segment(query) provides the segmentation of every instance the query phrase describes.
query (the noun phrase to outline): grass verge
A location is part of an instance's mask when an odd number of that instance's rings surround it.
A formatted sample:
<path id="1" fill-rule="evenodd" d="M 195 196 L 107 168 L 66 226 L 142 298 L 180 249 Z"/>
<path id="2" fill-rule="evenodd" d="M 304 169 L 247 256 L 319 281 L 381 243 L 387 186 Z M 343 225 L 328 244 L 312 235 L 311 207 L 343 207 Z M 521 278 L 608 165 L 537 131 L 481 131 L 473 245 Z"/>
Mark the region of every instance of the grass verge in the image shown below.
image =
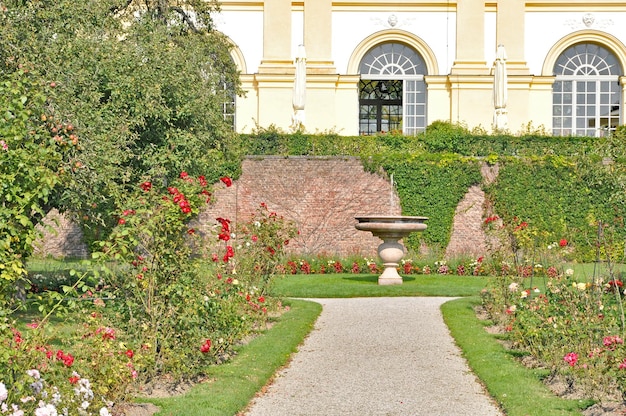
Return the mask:
<path id="1" fill-rule="evenodd" d="M 488 277 L 463 276 L 415 275 L 403 276 L 403 284 L 382 286 L 377 284 L 378 275 L 358 274 L 313 274 L 309 275 L 289 275 L 275 278 L 271 285 L 270 292 L 273 296 L 307 298 L 342 298 L 396 296 L 433 296 L 456 297 L 477 295 L 490 282 Z"/>
<path id="2" fill-rule="evenodd" d="M 199 384 L 186 394 L 181 396 L 161 399 L 138 399 L 137 402 L 150 402 L 160 407 L 159 415 L 214 416 L 235 415 L 244 410 L 256 393 L 262 389 L 272 378 L 278 369 L 284 366 L 312 328 L 321 311 L 321 304 L 298 300 L 285 300 L 285 304 L 290 306 L 290 310 L 282 315 L 271 328 L 240 349 L 234 359 L 227 363 L 209 368 L 208 374 L 209 382 Z"/>
<path id="3" fill-rule="evenodd" d="M 473 308 L 481 302 L 478 297 L 470 297 L 447 302 L 442 307 L 444 320 L 472 370 L 480 379 L 508 416 L 532 416 L 581 415 L 581 410 L 594 403 L 589 400 L 568 400 L 557 397 L 542 383 L 540 371 L 527 368 L 513 357 L 514 352 L 506 350 L 497 340 L 496 336 L 488 333 L 483 328 L 491 323 L 478 320 Z"/>

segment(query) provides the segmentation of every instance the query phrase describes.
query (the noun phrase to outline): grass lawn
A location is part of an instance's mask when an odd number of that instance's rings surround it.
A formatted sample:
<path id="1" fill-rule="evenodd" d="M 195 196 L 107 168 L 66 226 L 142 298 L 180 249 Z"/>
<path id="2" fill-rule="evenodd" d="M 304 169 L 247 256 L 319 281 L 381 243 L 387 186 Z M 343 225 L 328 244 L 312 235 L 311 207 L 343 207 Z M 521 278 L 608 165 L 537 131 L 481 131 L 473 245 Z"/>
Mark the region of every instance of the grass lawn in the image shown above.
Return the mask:
<path id="1" fill-rule="evenodd" d="M 591 400 L 568 400 L 556 397 L 540 380 L 549 374 L 545 370 L 529 369 L 516 360 L 514 351 L 506 350 L 497 340 L 497 336 L 489 333 L 483 328 L 491 322 L 478 320 L 473 307 L 481 303 L 479 297 L 469 297 L 451 301 L 442 305 L 444 320 L 457 344 L 461 349 L 469 365 L 491 394 L 505 411 L 507 416 L 550 416 L 581 415 L 581 410 L 593 404 Z"/>
<path id="2" fill-rule="evenodd" d="M 425 275 L 415 275 L 403 276 L 403 284 L 382 286 L 377 285 L 378 275 L 370 274 L 319 274 L 303 275 L 287 275 L 283 277 L 277 277 L 272 283 L 270 293 L 275 296 L 309 298 L 340 298 L 394 296 L 436 296 L 453 297 L 477 295 L 488 283 L 489 277 Z"/>

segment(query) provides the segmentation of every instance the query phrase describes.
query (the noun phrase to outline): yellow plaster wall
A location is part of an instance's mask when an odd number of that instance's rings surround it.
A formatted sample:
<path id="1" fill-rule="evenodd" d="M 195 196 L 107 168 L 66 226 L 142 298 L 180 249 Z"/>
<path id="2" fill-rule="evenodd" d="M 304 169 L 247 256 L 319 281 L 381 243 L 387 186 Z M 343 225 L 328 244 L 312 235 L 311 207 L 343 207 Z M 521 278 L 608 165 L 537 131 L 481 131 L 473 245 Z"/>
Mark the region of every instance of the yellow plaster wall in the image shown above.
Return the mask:
<path id="1" fill-rule="evenodd" d="M 493 78 L 489 76 L 450 75 L 451 102 L 450 121 L 461 123 L 470 128 L 481 127 L 490 130 L 493 119 L 493 103 L 492 99 L 493 89 Z"/>
<path id="2" fill-rule="evenodd" d="M 287 130 L 292 122 L 293 108 L 292 106 L 293 76 L 274 76 L 257 74 L 256 79 L 256 85 L 259 104 L 257 113 L 258 117 L 257 121 L 260 127 L 267 127 L 273 125 Z"/>
<path id="3" fill-rule="evenodd" d="M 528 15 L 542 13 L 563 10 L 573 14 L 591 11 L 626 13 L 626 1 L 604 0 L 601 4 L 594 2 L 551 0 L 529 3 L 524 0 L 434 0 L 397 0 L 392 3 L 384 0 L 303 0 L 296 2 L 289 0 L 231 0 L 222 2 L 222 10 L 263 11 L 263 32 L 249 35 L 262 37 L 263 52 L 261 62 L 246 62 L 246 55 L 241 51 L 234 55 L 240 69 L 245 70 L 241 77 L 246 96 L 237 98 L 236 130 L 247 133 L 257 126 L 266 127 L 273 125 L 290 132 L 292 124 L 292 94 L 293 88 L 295 39 L 304 39 L 307 55 L 307 84 L 304 127 L 307 132 L 334 131 L 344 135 L 358 135 L 358 66 L 361 58 L 372 46 L 385 41 L 398 41 L 412 45 L 426 61 L 429 73 L 425 77 L 427 88 L 427 123 L 442 120 L 462 123 L 470 128 L 479 126 L 491 132 L 493 119 L 493 55 L 498 43 L 504 44 L 508 56 L 507 65 L 509 77 L 507 110 L 509 131 L 517 133 L 530 123 L 535 128 L 542 126 L 549 132 L 551 127 L 553 77 L 550 66 L 563 49 L 577 41 L 601 42 L 611 48 L 626 67 L 626 30 L 620 38 L 620 27 L 608 27 L 615 35 L 596 28 L 580 31 L 572 30 L 566 36 L 541 46 L 546 51 L 544 67 L 537 69 L 537 56 L 533 58 L 531 69 L 527 54 L 532 50 L 525 40 L 544 27 L 528 27 Z M 372 13 L 381 22 L 388 25 L 388 17 L 394 13 L 414 13 L 412 18 L 401 20 L 397 27 L 382 27 L 370 17 L 371 31 L 353 44 L 345 46 L 350 55 L 347 68 L 337 68 L 333 59 L 333 45 L 337 45 L 333 32 L 333 14 L 340 12 L 343 16 L 351 11 Z M 419 21 L 422 11 L 446 13 L 452 23 L 449 41 L 452 45 L 450 51 L 433 49 L 417 31 L 427 23 Z M 300 23 L 292 25 L 293 12 L 303 13 L 303 31 L 302 35 L 291 32 L 302 29 Z M 564 31 L 563 25 L 555 21 L 557 31 Z M 495 14 L 495 28 L 492 18 L 486 19 L 487 14 Z M 251 73 L 245 73 L 246 66 L 253 68 Z M 448 59 L 449 53 L 454 53 L 454 61 Z M 418 21 L 411 29 L 411 19 Z M 489 45 L 495 39 L 496 45 Z"/>

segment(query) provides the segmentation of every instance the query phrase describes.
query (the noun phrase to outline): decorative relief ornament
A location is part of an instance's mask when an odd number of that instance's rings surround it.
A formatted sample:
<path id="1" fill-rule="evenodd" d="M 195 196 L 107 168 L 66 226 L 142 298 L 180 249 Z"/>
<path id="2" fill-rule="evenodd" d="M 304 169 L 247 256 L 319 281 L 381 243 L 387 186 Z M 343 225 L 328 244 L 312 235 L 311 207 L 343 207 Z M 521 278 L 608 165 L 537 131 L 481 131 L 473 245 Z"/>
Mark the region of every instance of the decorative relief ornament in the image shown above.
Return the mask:
<path id="1" fill-rule="evenodd" d="M 406 26 L 411 24 L 416 19 L 412 18 L 405 18 L 401 20 L 398 17 L 398 16 L 393 13 L 388 16 L 386 20 L 382 18 L 374 17 L 370 19 L 375 26 L 382 26 L 386 28 L 394 28 Z"/>
<path id="2" fill-rule="evenodd" d="M 596 19 L 595 15 L 591 13 L 585 13 L 581 18 L 577 19 L 567 19 L 564 23 L 564 25 L 569 27 L 573 30 L 579 30 L 587 28 L 604 29 L 615 24 L 612 19 Z"/>
<path id="3" fill-rule="evenodd" d="M 586 27 L 591 27 L 593 24 L 595 20 L 595 19 L 594 15 L 590 13 L 585 13 L 587 14 L 583 15 L 582 20 Z"/>

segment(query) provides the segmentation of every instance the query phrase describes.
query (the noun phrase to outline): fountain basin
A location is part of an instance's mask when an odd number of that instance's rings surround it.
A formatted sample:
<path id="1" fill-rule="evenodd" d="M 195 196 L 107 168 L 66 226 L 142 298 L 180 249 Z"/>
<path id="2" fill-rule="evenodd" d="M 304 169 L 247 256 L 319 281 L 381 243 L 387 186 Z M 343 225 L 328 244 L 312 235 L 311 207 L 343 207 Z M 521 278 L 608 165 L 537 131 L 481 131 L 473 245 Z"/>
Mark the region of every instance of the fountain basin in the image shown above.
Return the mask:
<path id="1" fill-rule="evenodd" d="M 371 232 L 375 236 L 383 240 L 383 243 L 378 246 L 378 254 L 382 261 L 384 269 L 378 280 L 378 285 L 387 285 L 402 284 L 402 278 L 398 273 L 397 269 L 401 260 L 405 254 L 405 247 L 398 241 L 406 237 L 411 233 L 423 231 L 427 228 L 425 221 L 429 218 L 417 216 L 396 216 L 374 215 L 357 216 L 355 218 L 358 222 L 355 226 L 358 230 Z"/>

